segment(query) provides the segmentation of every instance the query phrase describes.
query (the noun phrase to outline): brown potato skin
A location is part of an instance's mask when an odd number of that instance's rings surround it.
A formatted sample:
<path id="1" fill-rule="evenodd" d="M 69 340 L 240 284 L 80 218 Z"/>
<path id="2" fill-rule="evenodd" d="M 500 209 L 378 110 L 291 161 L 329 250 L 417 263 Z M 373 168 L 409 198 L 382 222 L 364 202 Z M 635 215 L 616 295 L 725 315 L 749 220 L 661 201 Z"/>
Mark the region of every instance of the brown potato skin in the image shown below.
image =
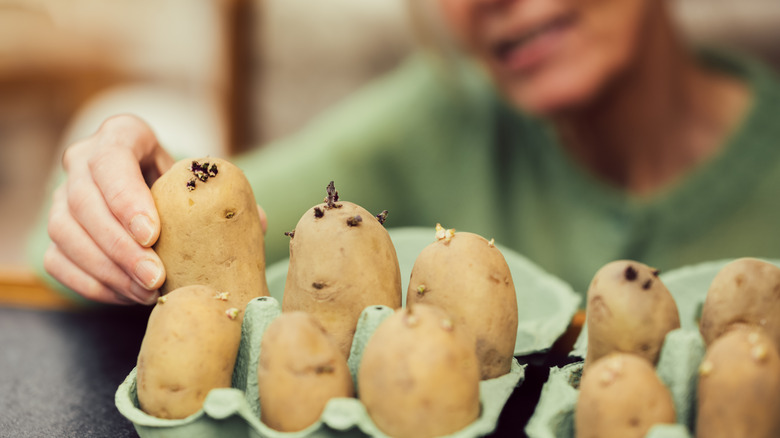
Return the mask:
<path id="1" fill-rule="evenodd" d="M 480 373 L 483 380 L 502 376 L 510 371 L 514 353 L 518 322 L 517 298 L 510 270 L 500 250 L 476 233 L 458 232 L 450 239 L 438 240 L 425 248 L 415 261 L 407 293 L 407 306 L 418 304 L 430 304 L 444 309 L 459 324 L 467 325 L 476 338 L 476 350 L 480 363 Z"/>
<path id="2" fill-rule="evenodd" d="M 247 302 L 256 297 L 269 295 L 265 277 L 265 261 L 264 236 L 253 192 L 242 171 L 226 160 L 211 157 L 180 160 L 153 184 L 151 191 L 161 220 L 161 233 L 153 248 L 161 259 L 166 269 L 166 280 L 160 291 L 164 294 L 175 289 L 194 284 L 210 285 L 219 291 L 227 291 L 244 303 L 239 308 L 243 310 Z M 217 165 L 218 174 L 204 182 L 196 180 L 194 190 L 188 190 L 187 183 L 193 179 L 193 172 L 188 169 L 193 161 L 200 163 L 208 162 Z"/>
<path id="3" fill-rule="evenodd" d="M 698 387 L 698 411 L 696 436 L 702 438 L 725 438 L 742 437 L 761 438 L 780 437 L 780 357 L 772 339 L 761 328 L 742 326 L 731 331 L 718 338 L 710 345 L 700 368 Z"/>
<path id="4" fill-rule="evenodd" d="M 229 298 L 225 301 L 215 298 L 216 290 L 208 286 L 192 285 L 172 291 L 164 297 L 165 302 L 157 304 L 151 313 L 138 357 L 137 374 L 137 392 L 139 404 L 143 411 L 158 418 L 173 419 L 184 418 L 200 410 L 209 391 L 215 388 L 230 387 L 241 335 L 240 318 L 231 319 L 225 312 L 237 305 L 237 299 Z"/>
<path id="5" fill-rule="evenodd" d="M 314 315 L 336 342 L 345 357 L 349 356 L 353 338 L 360 314 L 367 307 L 373 305 L 383 305 L 393 308 L 401 308 L 401 277 L 396 252 L 389 235 L 382 224 L 370 213 L 354 203 L 339 201 L 340 208 L 328 208 L 323 204 L 312 207 L 300 218 L 290 242 L 290 259 L 282 305 L 284 311 L 304 311 Z M 348 226 L 347 219 L 357 215 L 363 219 L 358 226 Z M 315 209 L 322 211 L 324 215 L 319 218 L 315 215 Z"/>
<path id="6" fill-rule="evenodd" d="M 723 267 L 712 281 L 703 305 L 700 323 L 700 331 L 707 345 L 725 333 L 733 324 L 750 324 L 763 327 L 774 341 L 776 348 L 780 349 L 780 278 L 780 268 L 772 264 L 753 258 L 739 258 Z"/>
<path id="7" fill-rule="evenodd" d="M 676 417 L 673 400 L 669 391 L 656 375 L 654 367 L 644 358 L 629 353 L 613 353 L 595 361 L 583 375 L 580 384 L 580 390 L 575 413 L 576 438 L 643 438 L 652 426 L 659 423 L 674 424 Z"/>
<path id="8" fill-rule="evenodd" d="M 459 326 L 440 308 L 418 303 L 411 309 L 400 309 L 383 321 L 366 345 L 358 375 L 359 396 L 372 420 L 380 430 L 392 437 L 426 438 L 452 434 L 478 419 L 480 412 L 479 385 L 479 364 L 473 347 L 474 339 L 467 327 Z"/>
<path id="9" fill-rule="evenodd" d="M 354 397 L 352 378 L 345 358 L 321 325 L 310 315 L 303 312 L 288 312 L 281 315 L 270 324 L 263 337 L 258 367 L 258 388 L 262 422 L 272 428 L 285 433 L 302 430 L 319 420 L 328 401 L 335 397 Z"/>
<path id="10" fill-rule="evenodd" d="M 586 318 L 588 334 L 588 346 L 585 363 L 585 367 L 611 352 L 632 353 L 645 358 L 652 364 L 656 364 L 667 333 L 680 327 L 679 313 L 675 301 L 666 287 L 657 276 L 656 270 L 642 263 L 630 260 L 619 260 L 608 263 L 597 272 L 591 282 L 587 295 L 587 307 Z"/>

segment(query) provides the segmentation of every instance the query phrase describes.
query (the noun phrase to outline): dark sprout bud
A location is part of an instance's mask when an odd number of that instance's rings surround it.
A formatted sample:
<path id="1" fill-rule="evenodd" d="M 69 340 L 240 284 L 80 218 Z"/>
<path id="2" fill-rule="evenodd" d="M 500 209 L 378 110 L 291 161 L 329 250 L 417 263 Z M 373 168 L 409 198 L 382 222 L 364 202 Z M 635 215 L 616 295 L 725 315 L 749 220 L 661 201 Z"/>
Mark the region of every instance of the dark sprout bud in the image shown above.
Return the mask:
<path id="1" fill-rule="evenodd" d="M 383 225 L 386 220 L 388 215 L 388 211 L 387 210 L 383 210 L 381 213 L 376 216 L 376 217 L 379 222 L 379 223 Z"/>
<path id="2" fill-rule="evenodd" d="M 338 192 L 335 188 L 334 181 L 331 181 L 326 188 L 327 196 L 325 199 L 326 205 L 327 203 L 327 208 L 337 208 L 341 206 L 336 204 L 339 199 Z"/>
<path id="3" fill-rule="evenodd" d="M 629 265 L 625 270 L 624 275 L 626 280 L 630 281 L 634 281 L 637 277 L 638 276 L 638 272 L 636 270 L 633 266 Z"/>

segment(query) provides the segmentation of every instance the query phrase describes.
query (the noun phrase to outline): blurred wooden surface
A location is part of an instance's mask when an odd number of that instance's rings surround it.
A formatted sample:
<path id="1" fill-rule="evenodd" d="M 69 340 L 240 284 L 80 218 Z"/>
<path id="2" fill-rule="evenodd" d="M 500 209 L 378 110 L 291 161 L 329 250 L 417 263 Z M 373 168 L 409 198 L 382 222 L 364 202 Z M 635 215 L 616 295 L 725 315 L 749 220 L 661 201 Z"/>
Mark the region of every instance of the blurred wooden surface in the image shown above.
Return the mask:
<path id="1" fill-rule="evenodd" d="M 28 270 L 16 267 L 6 266 L 0 266 L 0 307 L 14 307 L 49 310 L 74 310 L 79 307 L 49 287 Z"/>

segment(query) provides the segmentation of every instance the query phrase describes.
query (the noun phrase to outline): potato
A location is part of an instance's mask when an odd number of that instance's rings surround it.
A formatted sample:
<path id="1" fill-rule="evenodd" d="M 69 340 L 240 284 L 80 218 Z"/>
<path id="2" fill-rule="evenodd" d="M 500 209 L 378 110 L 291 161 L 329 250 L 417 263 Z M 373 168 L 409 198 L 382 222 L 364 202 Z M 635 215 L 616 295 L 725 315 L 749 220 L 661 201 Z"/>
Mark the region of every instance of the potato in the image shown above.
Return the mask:
<path id="1" fill-rule="evenodd" d="M 754 258 L 740 258 L 729 263 L 721 269 L 712 281 L 705 300 L 700 321 L 700 330 L 707 346 L 726 332 L 733 324 L 745 324 L 763 327 L 775 343 L 776 348 L 780 349 L 780 268 L 772 264 Z"/>
<path id="2" fill-rule="evenodd" d="M 627 260 L 621 260 L 607 263 L 595 275 L 588 289 L 586 319 L 588 334 L 588 346 L 585 364 L 586 370 L 590 363 L 612 352 L 633 353 L 645 358 L 653 364 L 657 362 L 659 354 L 667 333 L 680 327 L 679 313 L 675 302 L 668 290 L 658 277 L 658 271 L 639 262 Z"/>
<path id="3" fill-rule="evenodd" d="M 442 309 L 424 304 L 418 304 L 410 308 L 399 310 L 382 322 L 366 345 L 358 374 L 358 390 L 360 398 L 376 426 L 386 434 L 395 437 L 426 438 L 451 434 L 465 427 L 477 419 L 480 413 L 479 382 L 479 365 L 474 349 L 474 340 L 467 327 L 457 324 Z"/>
<path id="4" fill-rule="evenodd" d="M 467 325 L 476 338 L 476 350 L 480 365 L 481 379 L 488 379 L 498 377 L 509 372 L 512 363 L 517 333 L 518 315 L 516 294 L 510 270 L 501 252 L 493 244 L 477 234 L 445 230 L 437 223 L 437 240 L 425 248 L 416 259 L 412 272 L 407 295 L 407 307 L 422 303 L 441 307 L 459 324 Z"/>
<path id="5" fill-rule="evenodd" d="M 698 387 L 698 411 L 696 437 L 709 438 L 742 437 L 761 438 L 780 437 L 780 357 L 772 339 L 761 328 L 741 327 L 723 335 L 712 342 L 701 365 Z"/>
<path id="6" fill-rule="evenodd" d="M 656 424 L 675 424 L 674 403 L 670 392 L 659 379 L 653 366 L 644 358 L 628 353 L 612 353 L 592 363 L 587 373 L 583 374 L 580 384 L 580 392 L 575 409 L 575 429 L 577 438 L 643 438 L 651 427 Z"/>
<path id="7" fill-rule="evenodd" d="M 149 318 L 145 335 L 139 352 L 137 368 L 137 392 L 140 408 L 145 412 L 156 417 L 170 419 L 184 418 L 200 410 L 209 391 L 215 388 L 230 387 L 241 335 L 240 311 L 237 307 L 239 300 L 208 286 L 193 285 L 177 289 L 159 299 Z"/>
<path id="8" fill-rule="evenodd" d="M 227 161 L 216 158 L 181 160 L 153 184 L 151 191 L 161 219 L 161 232 L 154 248 L 165 266 L 167 277 L 161 289 L 162 294 L 181 287 L 196 284 L 210 285 L 219 291 L 227 291 L 237 300 L 236 307 L 243 310 L 248 302 L 255 297 L 269 295 L 265 277 L 264 237 L 256 203 L 251 188 L 242 171 Z"/>
<path id="9" fill-rule="evenodd" d="M 336 397 L 354 397 L 354 390 L 351 375 L 345 358 L 332 340 L 328 337 L 323 328 L 312 316 L 303 312 L 289 312 L 281 315 L 269 325 L 262 339 L 258 368 L 258 385 L 261 419 L 266 425 L 278 431 L 289 432 L 302 430 L 314 423 L 319 419 L 328 401 Z"/>
<path id="10" fill-rule="evenodd" d="M 383 305 L 393 308 L 401 307 L 401 283 L 398 259 L 391 239 L 380 220 L 358 205 L 339 201 L 332 181 L 327 189 L 328 196 L 325 203 L 314 206 L 303 215 L 291 235 L 290 246 L 290 260 L 282 304 L 283 311 L 304 311 L 314 315 L 336 342 L 345 357 L 349 356 L 353 337 L 360 314 L 367 307 L 373 305 Z"/>

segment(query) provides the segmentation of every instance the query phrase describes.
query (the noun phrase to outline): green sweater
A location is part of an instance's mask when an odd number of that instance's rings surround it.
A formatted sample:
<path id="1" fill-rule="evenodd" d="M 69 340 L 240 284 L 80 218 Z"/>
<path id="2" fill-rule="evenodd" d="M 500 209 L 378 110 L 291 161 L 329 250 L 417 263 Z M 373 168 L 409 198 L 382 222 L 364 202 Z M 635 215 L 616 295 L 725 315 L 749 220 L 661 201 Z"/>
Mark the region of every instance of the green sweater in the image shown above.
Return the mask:
<path id="1" fill-rule="evenodd" d="M 744 79 L 753 90 L 752 109 L 719 155 L 702 164 L 677 184 L 649 198 L 635 197 L 597 178 L 571 159 L 545 123 L 516 113 L 502 102 L 486 80 L 476 73 L 458 78 L 445 78 L 420 55 L 392 74 L 352 98 L 293 137 L 237 161 L 251 180 L 259 204 L 265 208 L 269 219 L 267 242 L 269 260 L 286 257 L 289 239 L 282 232 L 292 230 L 305 210 L 323 199 L 328 181 L 334 180 L 342 198 L 361 204 L 371 212 L 390 211 L 386 227 L 417 225 L 433 228 L 438 221 L 448 228 L 478 233 L 520 252 L 551 273 L 570 283 L 577 291 L 584 292 L 597 269 L 614 259 L 631 258 L 664 270 L 703 261 L 741 256 L 780 257 L 780 84 L 767 68 L 748 61 L 715 55 L 708 61 Z"/>
<path id="2" fill-rule="evenodd" d="M 480 74 L 465 68 L 458 76 L 441 74 L 430 60 L 419 54 L 393 73 L 359 92 L 294 136 L 234 160 L 251 180 L 258 203 L 265 208 L 270 223 L 266 240 L 269 263 L 287 256 L 289 239 L 283 232 L 294 229 L 300 216 L 313 205 L 322 201 L 328 181 L 334 180 L 342 199 L 358 203 L 374 213 L 389 209 L 386 227 L 423 226 L 433 228 L 438 221 L 447 228 L 475 232 L 520 252 L 546 270 L 570 283 L 578 292 L 584 292 L 598 268 L 614 259 L 631 258 L 663 270 L 708 260 L 745 256 L 780 258 L 780 84 L 767 68 L 749 61 L 723 56 L 711 57 L 710 62 L 744 79 L 753 91 L 753 103 L 744 121 L 718 155 L 694 170 L 680 182 L 647 199 L 633 196 L 599 179 L 572 160 L 543 122 L 519 114 L 508 107 Z M 44 245 L 39 235 L 34 261 L 40 267 Z"/>

